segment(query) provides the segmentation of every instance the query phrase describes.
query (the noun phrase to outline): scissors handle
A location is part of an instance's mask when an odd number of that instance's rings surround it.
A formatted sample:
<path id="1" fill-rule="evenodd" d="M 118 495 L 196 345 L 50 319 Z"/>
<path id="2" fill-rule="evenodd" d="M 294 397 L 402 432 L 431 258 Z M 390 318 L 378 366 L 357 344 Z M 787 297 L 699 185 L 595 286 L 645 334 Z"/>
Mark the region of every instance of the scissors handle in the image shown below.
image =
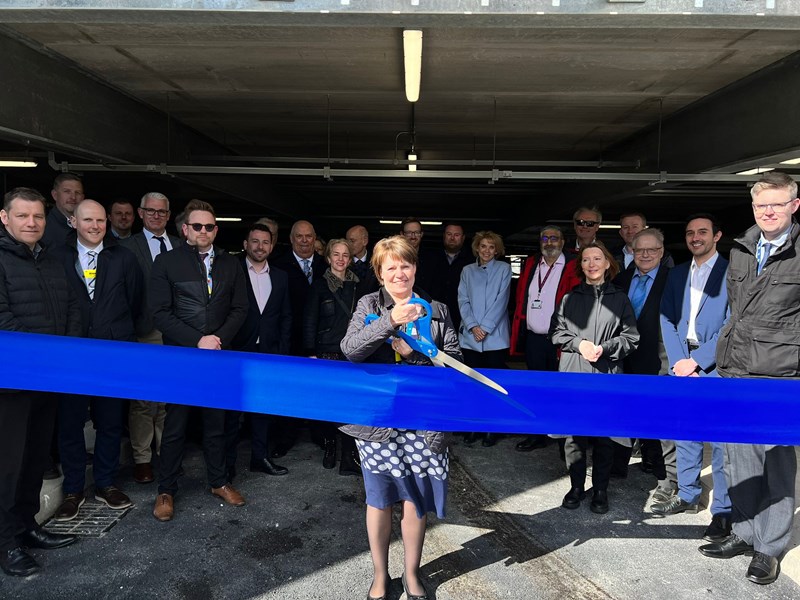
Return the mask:
<path id="1" fill-rule="evenodd" d="M 396 332 L 412 349 L 421 353 L 430 358 L 434 357 L 438 354 L 439 350 L 431 341 L 431 321 L 432 309 L 430 303 L 421 298 L 413 297 L 408 301 L 408 304 L 419 304 L 424 310 L 425 314 L 421 316 L 414 322 L 420 339 L 411 336 L 402 329 Z M 376 314 L 370 314 L 365 317 L 365 324 L 369 324 L 381 318 Z M 392 342 L 387 339 L 387 344 Z"/>

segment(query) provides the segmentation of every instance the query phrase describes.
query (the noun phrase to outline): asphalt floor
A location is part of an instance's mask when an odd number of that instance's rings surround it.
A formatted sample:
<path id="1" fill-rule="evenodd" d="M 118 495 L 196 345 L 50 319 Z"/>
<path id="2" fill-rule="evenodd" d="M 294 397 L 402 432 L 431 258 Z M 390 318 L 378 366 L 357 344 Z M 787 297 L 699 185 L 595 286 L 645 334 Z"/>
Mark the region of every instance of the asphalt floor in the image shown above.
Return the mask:
<path id="1" fill-rule="evenodd" d="M 430 518 L 421 572 L 432 600 L 549 599 L 800 599 L 800 587 L 786 575 L 770 586 L 758 586 L 744 579 L 748 557 L 719 560 L 705 558 L 697 550 L 710 517 L 708 510 L 658 520 L 647 513 L 655 480 L 632 464 L 627 480 L 613 480 L 609 492 L 611 510 L 603 516 L 590 512 L 588 498 L 578 510 L 570 511 L 559 506 L 570 484 L 555 445 L 526 454 L 513 450 L 519 436 L 507 436 L 495 447 L 465 447 L 458 437 L 451 448 L 450 495 L 446 520 Z M 157 485 L 133 483 L 131 467 L 121 470 L 119 484 L 136 503 L 113 527 L 101 535 L 83 536 L 76 545 L 53 551 L 31 551 L 44 569 L 28 578 L 0 577 L 0 598 L 29 599 L 259 599 L 365 599 L 372 573 L 364 522 L 364 494 L 361 479 L 321 468 L 321 450 L 305 438 L 279 463 L 291 469 L 287 476 L 273 477 L 246 471 L 250 453 L 245 442 L 240 446 L 239 475 L 234 483 L 247 499 L 246 507 L 236 508 L 222 504 L 205 486 L 202 453 L 196 445 L 188 445 L 174 521 L 161 524 L 151 516 Z M 390 552 L 390 574 L 394 577 L 388 600 L 404 598 L 400 580 L 402 572 L 402 544 L 396 515 Z"/>

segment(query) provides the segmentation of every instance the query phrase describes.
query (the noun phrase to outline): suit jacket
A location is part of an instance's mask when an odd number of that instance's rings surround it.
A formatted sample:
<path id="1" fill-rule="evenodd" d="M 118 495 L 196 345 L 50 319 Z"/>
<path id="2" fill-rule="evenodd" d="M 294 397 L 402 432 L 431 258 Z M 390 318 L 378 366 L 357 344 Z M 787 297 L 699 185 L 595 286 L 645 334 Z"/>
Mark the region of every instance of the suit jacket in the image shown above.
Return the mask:
<path id="1" fill-rule="evenodd" d="M 418 272 L 418 284 L 435 299 L 447 305 L 456 331 L 459 331 L 461 320 L 458 292 L 461 279 L 462 270 L 476 261 L 469 246 L 465 244 L 450 264 L 444 248 L 439 248 L 435 250 L 426 250 L 420 258 L 421 279 Z"/>
<path id="2" fill-rule="evenodd" d="M 371 264 L 371 254 L 368 252 L 363 262 L 356 263 L 354 259 L 350 266 L 351 271 L 353 271 L 359 279 L 360 283 L 360 287 L 362 294 L 372 293 L 378 290 L 380 286 Z"/>
<path id="3" fill-rule="evenodd" d="M 148 243 L 146 238 L 144 232 L 139 232 L 127 238 L 118 240 L 120 245 L 126 248 L 132 252 L 136 258 L 139 266 L 143 275 L 144 285 L 144 290 L 143 292 L 145 300 L 143 308 L 136 323 L 136 331 L 138 336 L 142 337 L 152 332 L 155 328 L 152 315 L 146 300 L 149 296 L 149 285 L 153 262 Z M 179 247 L 182 242 L 177 237 L 166 234 L 171 244 L 173 249 Z"/>
<path id="4" fill-rule="evenodd" d="M 245 274 L 249 307 L 246 319 L 233 342 L 232 347 L 236 350 L 274 354 L 289 354 L 292 319 L 289 292 L 288 277 L 285 271 L 270 267 L 269 276 L 272 286 L 269 298 L 262 313 L 259 309 L 245 261 L 246 254 L 242 253 L 238 258 L 239 263 Z"/>
<path id="5" fill-rule="evenodd" d="M 650 375 L 668 375 L 670 365 L 660 331 L 660 307 L 662 295 L 665 287 L 670 269 L 662 264 L 659 268 L 639 316 L 636 321 L 640 336 L 639 345 L 635 351 L 624 359 L 624 373 Z M 623 271 L 613 282 L 629 294 L 636 268 Z"/>
<path id="6" fill-rule="evenodd" d="M 727 289 L 725 283 L 725 275 L 729 262 L 720 255 L 717 260 L 710 274 L 703 291 L 695 323 L 699 347 L 690 353 L 686 343 L 690 305 L 689 278 L 691 261 L 677 266 L 670 271 L 662 298 L 660 319 L 662 336 L 667 353 L 670 368 L 679 360 L 691 357 L 702 369 L 700 375 L 716 375 L 716 360 L 715 355 L 718 336 L 729 315 Z"/>
<path id="7" fill-rule="evenodd" d="M 115 238 L 108 236 L 103 243 L 103 249 L 97 257 L 97 262 L 94 299 L 90 298 L 85 282 L 77 248 L 77 235 L 74 230 L 67 234 L 66 244 L 54 249 L 64 268 L 67 279 L 77 298 L 81 315 L 82 337 L 123 341 L 136 341 L 135 321 L 141 312 L 143 304 L 143 276 L 133 253 L 118 244 Z"/>
<path id="8" fill-rule="evenodd" d="M 306 355 L 303 348 L 303 317 L 309 293 L 310 285 L 292 251 L 288 251 L 271 262 L 271 266 L 282 270 L 287 274 L 292 318 L 291 325 L 290 354 L 298 356 Z M 327 261 L 314 252 L 311 259 L 312 281 L 315 281 L 323 276 L 328 267 Z"/>

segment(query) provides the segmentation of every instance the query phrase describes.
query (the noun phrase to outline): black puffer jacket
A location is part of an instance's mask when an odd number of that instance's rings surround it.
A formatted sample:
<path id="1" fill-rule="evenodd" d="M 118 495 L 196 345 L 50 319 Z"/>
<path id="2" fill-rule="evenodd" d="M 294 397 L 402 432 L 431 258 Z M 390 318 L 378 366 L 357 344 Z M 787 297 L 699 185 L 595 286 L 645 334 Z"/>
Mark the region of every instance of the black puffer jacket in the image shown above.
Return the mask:
<path id="1" fill-rule="evenodd" d="M 311 285 L 304 315 L 303 332 L 303 343 L 305 352 L 308 356 L 323 353 L 341 353 L 340 344 L 346 332 L 357 303 L 362 294 L 360 284 L 354 280 L 345 280 L 341 288 L 334 292 L 330 290 L 326 276 L 314 281 Z"/>
<path id="2" fill-rule="evenodd" d="M 36 257 L 28 246 L 16 241 L 0 224 L 0 330 L 74 336 L 81 336 L 80 314 L 76 298 L 69 286 L 63 269 L 59 261 L 42 248 Z"/>
<path id="3" fill-rule="evenodd" d="M 196 247 L 185 243 L 171 251 L 158 255 L 153 265 L 148 299 L 156 328 L 162 332 L 165 344 L 189 347 L 195 347 L 204 335 L 217 335 L 221 340 L 223 348 L 228 348 L 246 318 L 249 306 L 244 272 L 235 258 L 216 246 L 214 250 L 215 256 L 212 267 L 212 292 L 209 297 L 206 281 Z"/>
<path id="4" fill-rule="evenodd" d="M 756 260 L 756 248 L 761 232 L 758 226 L 753 226 L 742 236 L 734 240 L 735 244 L 731 251 L 727 279 L 730 318 L 720 332 L 716 352 L 717 372 L 724 377 L 800 378 L 800 224 L 793 222 L 787 241 L 769 257 L 761 274 L 757 275 Z"/>
<path id="5" fill-rule="evenodd" d="M 390 345 L 385 341 L 396 333 L 396 329 L 391 324 L 390 313 L 395 303 L 382 287 L 379 291 L 364 296 L 359 302 L 348 327 L 347 333 L 341 343 L 341 350 L 351 362 L 395 363 L 395 355 Z M 432 308 L 431 331 L 432 341 L 438 348 L 459 361 L 463 361 L 456 332 L 453 326 L 447 307 L 443 304 L 432 300 L 419 290 L 419 295 L 429 302 Z M 388 442 L 391 436 L 392 428 L 357 425 L 346 425 L 340 428 L 344 433 L 365 441 Z M 447 445 L 447 438 L 443 432 L 426 431 L 424 436 L 432 451 L 437 453 L 442 451 Z M 418 365 L 431 365 L 431 360 L 421 353 L 415 351 L 405 362 Z M 366 327 L 365 321 L 368 314 L 379 314 L 379 319 Z"/>

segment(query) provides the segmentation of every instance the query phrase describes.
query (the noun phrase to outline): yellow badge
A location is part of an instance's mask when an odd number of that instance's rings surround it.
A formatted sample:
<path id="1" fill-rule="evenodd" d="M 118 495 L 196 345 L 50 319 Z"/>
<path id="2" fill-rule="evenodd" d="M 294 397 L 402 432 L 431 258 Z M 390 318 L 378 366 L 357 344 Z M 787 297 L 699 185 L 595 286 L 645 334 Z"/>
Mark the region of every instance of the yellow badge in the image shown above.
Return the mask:
<path id="1" fill-rule="evenodd" d="M 96 277 L 96 269 L 84 269 L 83 274 L 85 279 L 95 279 Z"/>

